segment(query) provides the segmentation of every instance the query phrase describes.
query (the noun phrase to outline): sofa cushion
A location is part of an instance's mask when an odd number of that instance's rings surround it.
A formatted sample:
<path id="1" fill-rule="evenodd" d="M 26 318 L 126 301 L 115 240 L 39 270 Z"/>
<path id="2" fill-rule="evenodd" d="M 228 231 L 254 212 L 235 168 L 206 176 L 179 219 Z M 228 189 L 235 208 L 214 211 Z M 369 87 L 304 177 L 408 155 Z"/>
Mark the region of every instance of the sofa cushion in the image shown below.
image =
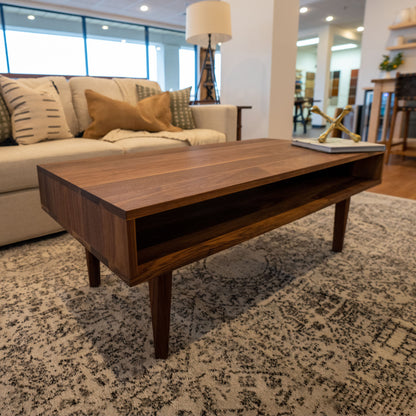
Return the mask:
<path id="1" fill-rule="evenodd" d="M 156 82 L 145 79 L 129 78 L 112 78 L 117 84 L 120 89 L 122 96 L 123 101 L 127 102 L 132 105 L 137 105 L 137 98 L 136 85 L 140 85 L 154 89 L 161 92 L 160 85 Z"/>
<path id="2" fill-rule="evenodd" d="M 12 114 L 11 120 L 12 124 L 13 138 L 20 144 L 32 144 L 44 140 L 69 138 L 73 137 L 67 124 L 65 115 L 58 95 L 51 81 L 46 81 L 35 89 L 28 87 L 17 81 L 1 76 L 0 81 L 4 98 L 9 110 Z"/>
<path id="3" fill-rule="evenodd" d="M 191 87 L 185 89 L 176 91 L 169 91 L 170 99 L 170 104 L 172 115 L 172 124 L 183 129 L 195 129 L 195 123 L 193 117 L 192 112 L 189 105 L 190 99 L 190 95 Z M 137 97 L 139 101 L 145 98 L 156 94 L 160 94 L 159 90 L 138 84 L 136 85 L 137 93 Z"/>
<path id="4" fill-rule="evenodd" d="M 92 120 L 89 115 L 87 101 L 85 95 L 85 90 L 90 89 L 113 99 L 123 101 L 123 97 L 119 87 L 114 80 L 101 78 L 87 77 L 74 77 L 69 80 L 69 84 L 72 94 L 73 103 L 76 115 L 78 119 L 79 132 L 82 132 L 91 124 Z"/>
<path id="5" fill-rule="evenodd" d="M 0 147 L 0 193 L 38 187 L 36 165 L 41 164 L 94 157 L 121 154 L 123 153 L 122 148 L 116 144 L 101 141 L 78 138 L 49 141 L 23 146 L 18 146 Z"/>
<path id="6" fill-rule="evenodd" d="M 87 100 L 89 113 L 93 121 L 85 131 L 83 136 L 89 138 L 97 139 L 102 137 L 110 131 L 118 128 L 137 131 L 144 130 L 156 132 L 163 131 L 181 131 L 181 129 L 171 124 L 171 118 L 169 94 L 165 93 L 149 97 L 141 101 L 135 107 L 126 102 L 112 99 L 89 89 L 85 91 Z"/>
<path id="7" fill-rule="evenodd" d="M 9 112 L 6 104 L 3 98 L 0 94 L 0 143 L 4 143 L 9 140 L 12 136 L 12 131 L 11 120 Z"/>
<path id="8" fill-rule="evenodd" d="M 186 147 L 190 146 L 186 142 L 177 140 L 168 139 L 157 137 L 143 137 L 139 138 L 129 138 L 117 141 L 117 146 L 121 147 L 125 153 L 133 153 L 145 151 L 150 151 L 181 147 Z"/>
<path id="9" fill-rule="evenodd" d="M 68 126 L 72 134 L 75 135 L 79 132 L 78 123 L 73 104 L 71 91 L 69 85 L 69 83 L 65 77 L 61 76 L 43 76 L 45 77 L 31 78 L 19 78 L 19 82 L 31 88 L 35 88 L 42 84 L 47 80 L 52 81 L 58 91 L 60 100 L 63 108 Z"/>

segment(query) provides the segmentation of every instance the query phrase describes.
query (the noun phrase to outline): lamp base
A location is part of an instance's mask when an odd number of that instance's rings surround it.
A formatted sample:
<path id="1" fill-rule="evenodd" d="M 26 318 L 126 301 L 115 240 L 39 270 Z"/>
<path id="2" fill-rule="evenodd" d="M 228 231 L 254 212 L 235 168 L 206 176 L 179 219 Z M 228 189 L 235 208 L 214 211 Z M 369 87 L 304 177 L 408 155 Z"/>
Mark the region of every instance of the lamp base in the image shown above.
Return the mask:
<path id="1" fill-rule="evenodd" d="M 211 46 L 211 34 L 208 35 L 209 39 L 208 48 L 206 49 L 204 59 L 201 68 L 200 78 L 196 92 L 195 97 L 198 97 L 198 91 L 200 91 L 200 100 L 196 100 L 195 103 L 198 101 L 198 103 L 220 103 L 220 99 L 215 76 L 215 68 L 214 55 L 213 50 Z M 203 97 L 200 90 L 201 83 L 206 92 Z"/>

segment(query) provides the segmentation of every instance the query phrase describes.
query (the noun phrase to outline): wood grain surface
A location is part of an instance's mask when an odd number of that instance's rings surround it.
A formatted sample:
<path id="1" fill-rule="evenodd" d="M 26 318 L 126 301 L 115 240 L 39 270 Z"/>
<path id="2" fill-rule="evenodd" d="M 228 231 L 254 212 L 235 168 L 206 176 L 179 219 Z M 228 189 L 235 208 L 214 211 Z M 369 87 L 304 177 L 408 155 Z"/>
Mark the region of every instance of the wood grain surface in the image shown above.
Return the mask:
<path id="1" fill-rule="evenodd" d="M 260 139 L 167 150 L 108 157 L 45 165 L 47 171 L 69 184 L 84 190 L 85 196 L 93 200 L 99 199 L 111 210 L 123 218 L 136 218 L 251 188 L 348 162 L 366 158 L 369 154 L 361 153 L 331 155 L 291 146 L 289 140 Z"/>

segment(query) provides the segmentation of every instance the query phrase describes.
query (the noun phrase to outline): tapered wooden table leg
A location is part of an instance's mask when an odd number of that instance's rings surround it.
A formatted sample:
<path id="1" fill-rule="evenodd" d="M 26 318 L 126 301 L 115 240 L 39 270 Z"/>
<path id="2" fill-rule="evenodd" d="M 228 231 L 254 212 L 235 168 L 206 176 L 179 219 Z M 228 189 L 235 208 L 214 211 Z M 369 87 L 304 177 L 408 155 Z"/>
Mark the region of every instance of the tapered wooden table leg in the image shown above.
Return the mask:
<path id="1" fill-rule="evenodd" d="M 171 301 L 172 279 L 172 271 L 156 277 L 149 281 L 149 289 L 151 309 L 152 318 L 153 334 L 155 353 L 156 358 L 167 358 L 169 349 L 169 337 L 170 317 Z"/>
<path id="2" fill-rule="evenodd" d="M 348 198 L 336 204 L 335 213 L 333 240 L 332 250 L 336 252 L 341 252 L 343 248 L 344 237 L 345 233 L 348 216 L 350 202 L 350 198 Z"/>
<path id="3" fill-rule="evenodd" d="M 100 263 L 98 259 L 87 249 L 85 249 L 86 255 L 88 273 L 89 279 L 90 287 L 98 287 L 100 284 Z"/>

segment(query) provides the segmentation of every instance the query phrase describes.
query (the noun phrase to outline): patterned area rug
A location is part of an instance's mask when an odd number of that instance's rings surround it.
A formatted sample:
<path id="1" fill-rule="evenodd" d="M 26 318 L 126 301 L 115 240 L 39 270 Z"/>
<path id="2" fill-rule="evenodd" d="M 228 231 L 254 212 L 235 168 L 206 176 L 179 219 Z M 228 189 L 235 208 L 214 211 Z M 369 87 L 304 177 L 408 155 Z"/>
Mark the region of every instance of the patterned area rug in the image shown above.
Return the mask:
<path id="1" fill-rule="evenodd" d="M 101 288 L 88 288 L 83 247 L 67 234 L 0 250 L 0 415 L 182 415 L 296 415 L 300 416 L 319 415 L 416 415 L 416 202 L 368 193 L 353 197 L 343 253 L 331 253 L 333 207 L 181 269 L 174 273 L 170 347 L 171 355 L 166 361 L 154 359 L 147 283 L 130 289 L 106 268 L 102 269 L 103 276 Z"/>

